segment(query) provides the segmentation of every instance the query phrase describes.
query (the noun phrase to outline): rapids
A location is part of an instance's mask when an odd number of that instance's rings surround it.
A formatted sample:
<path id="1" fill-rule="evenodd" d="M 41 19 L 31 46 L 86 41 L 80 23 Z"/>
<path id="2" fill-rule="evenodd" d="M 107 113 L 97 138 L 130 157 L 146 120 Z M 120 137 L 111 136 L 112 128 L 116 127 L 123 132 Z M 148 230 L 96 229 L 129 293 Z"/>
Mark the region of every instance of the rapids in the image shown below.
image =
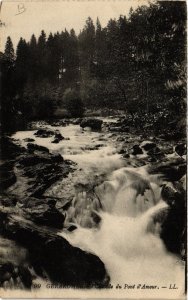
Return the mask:
<path id="1" fill-rule="evenodd" d="M 65 185 L 70 185 L 70 189 L 74 189 L 74 198 L 71 206 L 67 212 L 67 225 L 73 224 L 78 228 L 71 232 L 64 230 L 58 233 L 73 245 L 95 254 L 104 262 L 112 285 L 141 285 L 155 286 L 160 292 L 160 296 L 171 295 L 171 299 L 184 292 L 184 266 L 178 257 L 168 252 L 159 236 L 161 228 L 161 221 L 166 215 L 168 208 L 167 204 L 161 199 L 161 182 L 158 175 L 149 175 L 145 166 L 137 168 L 129 167 L 117 152 L 115 139 L 110 138 L 110 133 L 92 132 L 88 130 L 83 130 L 77 125 L 69 125 L 65 127 L 56 127 L 64 137 L 69 139 L 56 144 L 51 143 L 52 138 L 39 138 L 33 135 L 35 131 L 18 132 L 12 137 L 24 146 L 26 146 L 25 138 L 34 138 L 37 144 L 49 148 L 51 152 L 59 153 L 66 159 L 74 161 L 77 165 L 77 171 L 67 179 L 65 179 L 65 183 L 59 182 L 50 189 L 49 194 L 62 196 Z M 92 214 L 96 215 L 100 221 L 97 225 L 90 219 Z M 86 188 L 89 181 L 92 186 L 92 197 Z M 171 293 L 169 289 L 170 283 L 178 288 Z M 159 296 L 156 292 L 152 291 L 155 298 Z M 55 129 L 48 124 L 49 129 Z M 98 182 L 92 182 L 99 178 Z"/>

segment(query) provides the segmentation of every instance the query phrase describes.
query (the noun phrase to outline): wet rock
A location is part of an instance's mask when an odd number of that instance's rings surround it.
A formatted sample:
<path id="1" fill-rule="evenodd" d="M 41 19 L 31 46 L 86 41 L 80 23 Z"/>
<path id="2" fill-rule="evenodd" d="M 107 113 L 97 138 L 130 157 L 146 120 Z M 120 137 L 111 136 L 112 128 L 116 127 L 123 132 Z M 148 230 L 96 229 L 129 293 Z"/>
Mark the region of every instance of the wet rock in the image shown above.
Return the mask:
<path id="1" fill-rule="evenodd" d="M 12 194 L 16 195 L 20 198 L 18 199 L 28 196 L 40 197 L 45 191 L 48 188 L 56 181 L 61 178 L 66 177 L 72 169 L 71 163 L 64 161 L 63 157 L 59 154 L 52 154 L 44 152 L 39 151 L 35 151 L 33 154 L 29 153 L 30 154 L 24 154 L 18 157 L 16 161 L 15 167 L 17 171 L 16 173 L 17 179 L 17 184 L 16 189 L 12 190 Z"/>
<path id="2" fill-rule="evenodd" d="M 178 181 L 186 174 L 186 162 L 182 159 L 178 158 L 180 159 L 172 159 L 169 161 L 159 162 L 155 164 L 151 165 L 148 171 L 151 174 L 160 174 L 163 179 L 171 182 Z"/>
<path id="3" fill-rule="evenodd" d="M 140 144 L 140 148 L 141 148 L 146 151 L 149 151 L 155 148 L 156 148 L 156 144 L 154 142 L 148 141 L 144 141 Z"/>
<path id="4" fill-rule="evenodd" d="M 168 214 L 162 226 L 161 236 L 168 250 L 179 255 L 181 253 L 183 253 L 186 248 L 185 242 L 186 240 L 186 192 L 182 188 L 178 188 L 174 185 L 169 183 L 164 186 L 161 193 L 163 200 L 167 202 L 169 206 Z"/>
<path id="5" fill-rule="evenodd" d="M 89 119 L 83 119 L 80 124 L 80 125 L 82 128 L 89 127 L 93 130 L 101 130 L 101 129 L 103 122 L 102 120 L 91 118 L 87 118 Z"/>
<path id="6" fill-rule="evenodd" d="M 63 227 L 64 222 L 65 218 L 65 215 L 59 212 L 57 208 L 55 207 L 56 203 L 56 201 L 51 199 L 52 200 L 47 201 L 44 199 L 31 198 L 23 200 L 25 203 L 23 207 L 24 211 L 29 219 L 38 224 L 49 226 L 60 229 L 64 228 Z"/>
<path id="7" fill-rule="evenodd" d="M 96 256 L 86 252 L 76 247 L 71 246 L 66 240 L 47 228 L 42 226 L 34 226 L 26 221 L 19 222 L 14 216 L 3 217 L 3 223 L 1 215 L 1 222 L 0 233 L 7 236 L 11 239 L 16 241 L 28 250 L 29 255 L 29 259 L 37 275 L 43 276 L 44 271 L 53 283 L 59 283 L 67 287 L 88 288 L 95 287 L 102 288 L 106 287 L 109 282 L 109 278 L 106 272 L 105 267 L 101 260 Z"/>
<path id="8" fill-rule="evenodd" d="M 24 170 L 24 174 L 29 178 L 33 178 L 33 183 L 29 185 L 29 187 L 26 186 L 26 193 L 30 195 L 32 195 L 36 197 L 40 197 L 46 190 L 48 188 L 59 179 L 67 176 L 69 172 L 69 168 L 65 165 L 51 164 L 37 164 L 35 168 L 31 167 Z"/>
<path id="9" fill-rule="evenodd" d="M 61 134 L 60 132 L 56 132 L 55 134 L 54 141 L 53 139 L 52 143 L 58 143 L 63 140 L 64 140 L 64 138 Z"/>
<path id="10" fill-rule="evenodd" d="M 30 143 L 31 141 L 31 143 L 35 141 L 35 139 L 31 138 L 25 138 L 24 141 Z"/>
<path id="11" fill-rule="evenodd" d="M 130 154 L 134 155 L 143 154 L 143 152 L 139 145 L 134 145 L 131 150 L 130 153 Z"/>
<path id="12" fill-rule="evenodd" d="M 47 129 L 38 129 L 40 130 L 36 130 L 38 131 L 34 133 L 34 135 L 41 138 L 45 138 L 52 137 L 54 135 L 54 131 Z"/>
<path id="13" fill-rule="evenodd" d="M 165 155 L 157 146 L 153 148 L 148 151 L 147 152 L 148 157 L 149 155 L 148 160 L 149 161 L 151 162 L 160 161 L 164 158 L 165 158 Z"/>
<path id="14" fill-rule="evenodd" d="M 28 142 L 27 147 L 30 153 L 33 153 L 35 151 L 40 151 L 49 153 L 49 149 L 43 146 L 37 145 L 38 144 L 29 143 Z"/>
<path id="15" fill-rule="evenodd" d="M 56 163 L 60 163 L 64 161 L 63 157 L 59 154 L 51 154 L 47 152 L 46 153 L 42 151 L 43 152 L 36 152 L 33 154 L 27 154 L 21 155 L 18 159 L 19 164 L 20 164 L 26 167 L 29 166 L 31 166 L 43 163 L 45 164 Z"/>
<path id="16" fill-rule="evenodd" d="M 186 155 L 187 151 L 186 150 L 186 144 L 185 143 L 181 143 L 181 144 L 176 145 L 174 149 L 175 152 L 180 156 Z"/>
<path id="17" fill-rule="evenodd" d="M 66 229 L 71 232 L 75 230 L 76 228 L 77 230 L 77 226 L 73 225 L 70 226 Z"/>
<path id="18" fill-rule="evenodd" d="M 19 158 L 19 164 L 25 167 L 32 166 L 42 163 L 49 163 L 50 161 L 50 156 L 49 158 L 46 154 L 46 156 L 40 156 L 35 154 L 31 155 L 27 154 L 29 155 L 24 155 Z"/>

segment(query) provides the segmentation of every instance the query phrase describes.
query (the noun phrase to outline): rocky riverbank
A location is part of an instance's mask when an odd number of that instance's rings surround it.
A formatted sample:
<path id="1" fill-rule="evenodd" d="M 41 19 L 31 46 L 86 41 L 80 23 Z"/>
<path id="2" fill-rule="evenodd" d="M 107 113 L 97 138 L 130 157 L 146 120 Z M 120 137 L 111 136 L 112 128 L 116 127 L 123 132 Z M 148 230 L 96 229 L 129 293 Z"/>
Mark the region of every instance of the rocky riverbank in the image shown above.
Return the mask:
<path id="1" fill-rule="evenodd" d="M 1 139 L 2 151 L 2 159 L 0 168 L 1 176 L 1 187 L 0 202 L 1 228 L 0 233 L 3 244 L 1 251 L 2 260 L 0 266 L 0 272 L 1 276 L 0 285 L 6 288 L 32 288 L 32 282 L 38 277 L 47 278 L 53 282 L 61 283 L 65 286 L 76 287 L 105 287 L 108 283 L 108 277 L 103 263 L 95 256 L 70 245 L 66 240 L 57 236 L 57 230 L 64 227 L 65 214 L 66 210 L 71 204 L 67 202 L 61 204 L 61 211 L 56 208 L 57 199 L 52 197 L 47 197 L 42 194 L 55 182 L 64 178 L 76 168 L 73 162 L 66 160 L 59 154 L 51 154 L 47 148 L 33 144 L 29 141 L 26 149 L 14 144 L 11 138 L 5 137 Z M 16 246 L 12 246 L 13 240 L 18 246 L 18 251 L 22 250 L 23 256 L 14 261 L 11 253 L 7 256 L 6 252 L 16 251 Z"/>

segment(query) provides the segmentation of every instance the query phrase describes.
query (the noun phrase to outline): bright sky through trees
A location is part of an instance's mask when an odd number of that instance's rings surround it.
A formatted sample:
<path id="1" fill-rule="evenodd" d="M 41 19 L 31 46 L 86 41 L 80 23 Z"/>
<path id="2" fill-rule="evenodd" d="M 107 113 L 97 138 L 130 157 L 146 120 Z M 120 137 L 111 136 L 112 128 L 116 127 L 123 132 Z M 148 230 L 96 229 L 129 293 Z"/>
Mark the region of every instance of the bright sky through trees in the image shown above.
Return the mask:
<path id="1" fill-rule="evenodd" d="M 7 0 L 2 2 L 1 13 L 1 22 L 6 24 L 0 28 L 1 31 L 0 50 L 3 51 L 7 36 L 11 36 L 15 48 L 21 36 L 28 41 L 33 33 L 38 37 L 43 28 L 48 35 L 51 32 L 61 31 L 65 29 L 69 30 L 73 27 L 77 34 L 82 29 L 88 16 L 92 18 L 95 23 L 98 16 L 102 26 L 105 26 L 110 18 L 117 18 L 121 15 L 128 15 L 130 7 L 136 8 L 139 5 L 146 4 L 148 1 L 127 0 L 105 1 L 101 0 L 85 1 L 74 0 L 66 1 L 61 0 L 57 1 L 27 1 L 29 0 L 21 1 L 9 1 Z"/>

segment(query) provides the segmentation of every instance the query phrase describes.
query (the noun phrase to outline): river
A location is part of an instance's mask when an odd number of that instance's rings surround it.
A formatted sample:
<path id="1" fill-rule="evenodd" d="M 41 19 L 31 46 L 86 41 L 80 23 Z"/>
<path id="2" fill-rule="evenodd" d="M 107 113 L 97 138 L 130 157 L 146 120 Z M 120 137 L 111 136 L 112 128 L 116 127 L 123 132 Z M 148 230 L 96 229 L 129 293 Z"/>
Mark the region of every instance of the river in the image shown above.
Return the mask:
<path id="1" fill-rule="evenodd" d="M 117 151 L 118 142 L 115 136 L 108 132 L 94 132 L 88 129 L 84 130 L 78 125 L 70 125 L 63 127 L 59 126 L 55 127 L 48 125 L 50 129 L 58 129 L 66 139 L 57 144 L 51 143 L 52 138 L 39 138 L 34 135 L 34 130 L 18 132 L 12 137 L 26 147 L 25 138 L 34 138 L 37 144 L 47 147 L 52 152 L 61 154 L 64 158 L 72 161 L 77 164 L 75 172 L 62 181 L 56 183 L 44 194 L 63 198 L 65 193 L 73 198 L 72 205 L 67 211 L 66 228 L 71 224 L 78 228 L 71 232 L 64 230 L 57 233 L 69 241 L 73 245 L 97 255 L 104 263 L 112 284 L 115 288 L 118 285 L 127 290 L 126 295 L 133 296 L 140 295 L 139 289 L 143 287 L 142 295 L 154 297 L 160 296 L 174 298 L 182 294 L 184 289 L 184 265 L 180 259 L 166 250 L 164 243 L 160 238 L 161 220 L 167 211 L 168 206 L 161 198 L 161 182 L 158 176 L 150 175 L 145 166 L 135 168 L 127 164 L 126 160 Z M 172 291 L 168 288 L 174 284 L 177 288 Z M 98 218 L 98 222 L 93 221 L 93 214 Z M 144 284 L 152 287 L 145 289 Z"/>

